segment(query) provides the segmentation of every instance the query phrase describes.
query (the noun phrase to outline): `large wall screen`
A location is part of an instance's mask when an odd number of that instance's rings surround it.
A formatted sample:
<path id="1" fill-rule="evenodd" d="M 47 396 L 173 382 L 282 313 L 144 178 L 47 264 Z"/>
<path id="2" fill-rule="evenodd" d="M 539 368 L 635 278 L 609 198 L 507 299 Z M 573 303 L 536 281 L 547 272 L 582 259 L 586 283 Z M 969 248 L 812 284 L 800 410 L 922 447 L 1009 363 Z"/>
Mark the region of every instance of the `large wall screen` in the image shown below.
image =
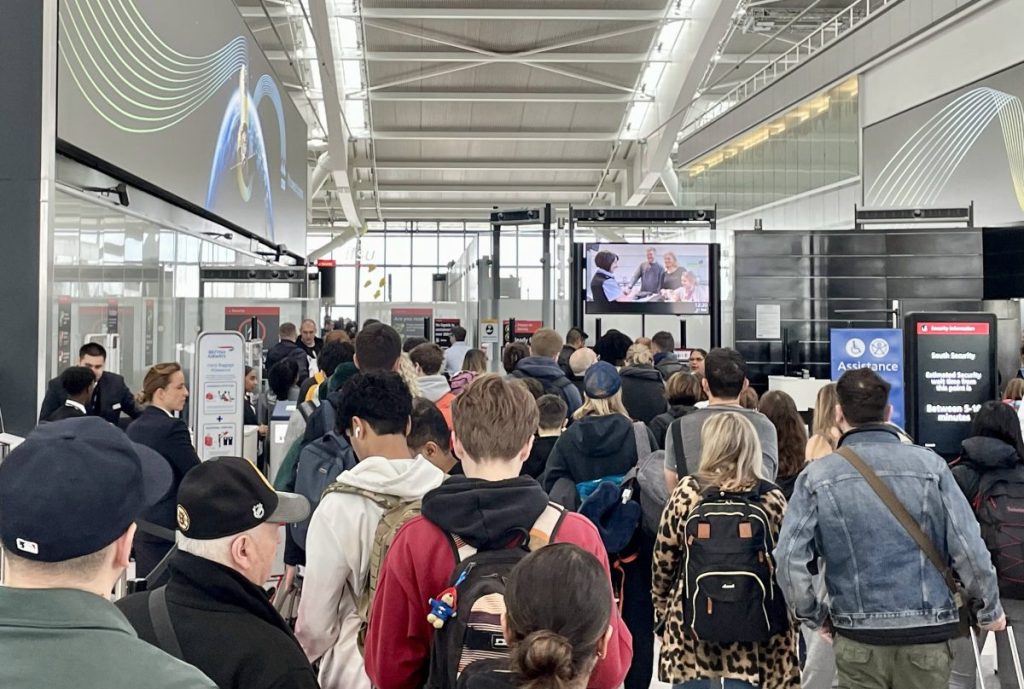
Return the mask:
<path id="1" fill-rule="evenodd" d="M 962 207 L 974 200 L 976 222 L 983 225 L 1024 221 L 1024 151 L 1020 135 L 1024 128 L 1024 65 L 1017 65 L 863 129 L 863 156 L 864 204 L 869 207 Z"/>
<path id="2" fill-rule="evenodd" d="M 60 0 L 58 138 L 108 164 L 245 229 L 301 254 L 305 248 L 306 124 L 281 85 L 231 2 L 218 0 Z"/>
<path id="3" fill-rule="evenodd" d="M 631 313 L 644 314 L 708 314 L 711 306 L 713 282 L 717 280 L 711 258 L 711 246 L 707 244 L 670 244 L 600 243 L 586 245 L 586 307 L 589 314 Z"/>

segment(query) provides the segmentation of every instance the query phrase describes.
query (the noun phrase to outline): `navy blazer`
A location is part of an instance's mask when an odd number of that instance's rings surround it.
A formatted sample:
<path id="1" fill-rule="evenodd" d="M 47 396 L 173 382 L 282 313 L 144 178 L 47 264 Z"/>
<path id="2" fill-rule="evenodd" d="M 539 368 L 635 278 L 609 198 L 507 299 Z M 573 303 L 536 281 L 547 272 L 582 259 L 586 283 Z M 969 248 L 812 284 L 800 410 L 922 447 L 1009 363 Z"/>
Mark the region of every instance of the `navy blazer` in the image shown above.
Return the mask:
<path id="1" fill-rule="evenodd" d="M 127 434 L 132 441 L 145 445 L 159 452 L 171 466 L 174 477 L 172 488 L 163 499 L 143 514 L 143 519 L 172 530 L 176 528 L 176 499 L 178 487 L 186 473 L 201 463 L 193 445 L 187 426 L 183 420 L 168 416 L 166 412 L 156 406 L 148 406 L 141 414 L 127 429 Z"/>
<path id="2" fill-rule="evenodd" d="M 47 422 L 53 422 L 86 416 L 80 409 L 65 404 L 65 405 L 59 408 L 49 415 L 45 420 Z"/>
<path id="3" fill-rule="evenodd" d="M 142 411 L 136 406 L 135 399 L 122 376 L 105 371 L 97 383 L 93 396 L 92 402 L 88 407 L 88 414 L 101 417 L 113 424 L 117 425 L 122 412 L 133 418 L 138 418 Z M 65 405 L 67 395 L 61 384 L 59 377 L 49 380 L 39 416 L 40 421 L 46 420 L 56 411 Z"/>

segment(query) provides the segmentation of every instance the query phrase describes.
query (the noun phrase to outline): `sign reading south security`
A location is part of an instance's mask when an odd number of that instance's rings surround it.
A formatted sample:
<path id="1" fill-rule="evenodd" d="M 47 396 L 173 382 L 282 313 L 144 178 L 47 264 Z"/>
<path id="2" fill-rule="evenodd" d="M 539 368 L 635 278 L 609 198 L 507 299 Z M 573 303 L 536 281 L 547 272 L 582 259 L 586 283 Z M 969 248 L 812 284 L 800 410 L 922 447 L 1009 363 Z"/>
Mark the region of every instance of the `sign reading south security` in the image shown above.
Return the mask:
<path id="1" fill-rule="evenodd" d="M 891 385 L 890 402 L 893 408 L 891 422 L 901 427 L 905 424 L 903 337 L 902 331 L 898 329 L 831 329 L 831 380 L 836 381 L 848 370 L 867 368 L 874 371 Z"/>
<path id="2" fill-rule="evenodd" d="M 195 365 L 193 369 L 193 417 L 198 455 L 204 461 L 215 457 L 231 455 L 240 456 L 242 451 L 241 443 L 244 413 L 244 380 L 245 374 L 244 341 L 240 332 L 202 332 L 197 339 Z"/>

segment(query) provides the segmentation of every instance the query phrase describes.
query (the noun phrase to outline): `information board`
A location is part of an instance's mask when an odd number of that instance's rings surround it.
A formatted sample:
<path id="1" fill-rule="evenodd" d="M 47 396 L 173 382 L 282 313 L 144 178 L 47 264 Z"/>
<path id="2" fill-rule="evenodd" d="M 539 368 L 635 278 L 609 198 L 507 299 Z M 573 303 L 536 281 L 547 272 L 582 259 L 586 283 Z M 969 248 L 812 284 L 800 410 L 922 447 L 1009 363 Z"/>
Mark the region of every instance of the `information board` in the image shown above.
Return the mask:
<path id="1" fill-rule="evenodd" d="M 493 319 L 482 319 L 480 323 L 481 328 L 480 333 L 480 341 L 481 345 L 488 344 L 496 344 L 499 342 L 498 321 Z"/>
<path id="2" fill-rule="evenodd" d="M 279 342 L 280 308 L 276 307 L 243 306 L 239 307 L 225 307 L 225 330 L 237 331 L 246 339 L 261 340 L 265 350 Z M 255 316 L 257 333 L 252 332 L 252 320 Z"/>
<path id="3" fill-rule="evenodd" d="M 830 334 L 831 348 L 831 379 L 836 382 L 846 371 L 865 368 L 871 369 L 891 385 L 889 401 L 893 408 L 891 422 L 902 428 L 906 424 L 904 379 L 903 332 L 898 329 L 832 329 Z"/>
<path id="4" fill-rule="evenodd" d="M 244 412 L 244 382 L 245 374 L 244 341 L 239 331 L 203 332 L 197 338 L 191 395 L 192 399 L 191 408 L 198 455 L 203 461 L 220 456 L 241 456 Z"/>
<path id="5" fill-rule="evenodd" d="M 998 398 L 998 385 L 996 371 L 996 316 L 988 313 L 938 313 L 934 314 L 909 314 L 906 320 L 905 337 L 908 360 L 906 379 L 909 392 L 910 410 L 908 429 L 918 444 L 931 448 L 944 457 L 950 458 L 959 454 L 960 444 L 969 434 L 971 419 L 984 402 Z"/>
<path id="6" fill-rule="evenodd" d="M 532 339 L 533 334 L 543 327 L 543 321 L 537 320 L 529 320 L 515 319 L 515 333 L 510 333 L 509 319 L 503 320 L 503 341 L 507 343 L 510 342 L 519 342 L 529 344 Z"/>
<path id="7" fill-rule="evenodd" d="M 402 338 L 417 337 L 429 339 L 431 335 L 431 322 L 433 315 L 433 310 L 429 308 L 392 308 L 391 313 L 391 327 L 395 329 Z"/>
<path id="8" fill-rule="evenodd" d="M 456 318 L 437 318 L 434 322 L 434 343 L 443 348 L 447 348 L 451 346 L 452 342 L 451 333 L 454 328 L 461 325 L 460 319 Z"/>

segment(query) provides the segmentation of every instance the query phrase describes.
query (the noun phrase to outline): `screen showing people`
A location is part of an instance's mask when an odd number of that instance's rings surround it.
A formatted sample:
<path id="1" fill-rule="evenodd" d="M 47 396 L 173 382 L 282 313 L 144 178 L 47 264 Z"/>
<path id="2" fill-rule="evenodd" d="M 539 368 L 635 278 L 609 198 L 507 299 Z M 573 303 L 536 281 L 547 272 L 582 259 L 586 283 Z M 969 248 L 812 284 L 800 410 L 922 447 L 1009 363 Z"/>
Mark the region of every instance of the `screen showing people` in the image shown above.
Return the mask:
<path id="1" fill-rule="evenodd" d="M 647 244 L 604 243 L 586 245 L 587 273 L 587 310 L 591 313 L 659 313 L 704 314 L 709 313 L 711 269 L 709 244 Z"/>

